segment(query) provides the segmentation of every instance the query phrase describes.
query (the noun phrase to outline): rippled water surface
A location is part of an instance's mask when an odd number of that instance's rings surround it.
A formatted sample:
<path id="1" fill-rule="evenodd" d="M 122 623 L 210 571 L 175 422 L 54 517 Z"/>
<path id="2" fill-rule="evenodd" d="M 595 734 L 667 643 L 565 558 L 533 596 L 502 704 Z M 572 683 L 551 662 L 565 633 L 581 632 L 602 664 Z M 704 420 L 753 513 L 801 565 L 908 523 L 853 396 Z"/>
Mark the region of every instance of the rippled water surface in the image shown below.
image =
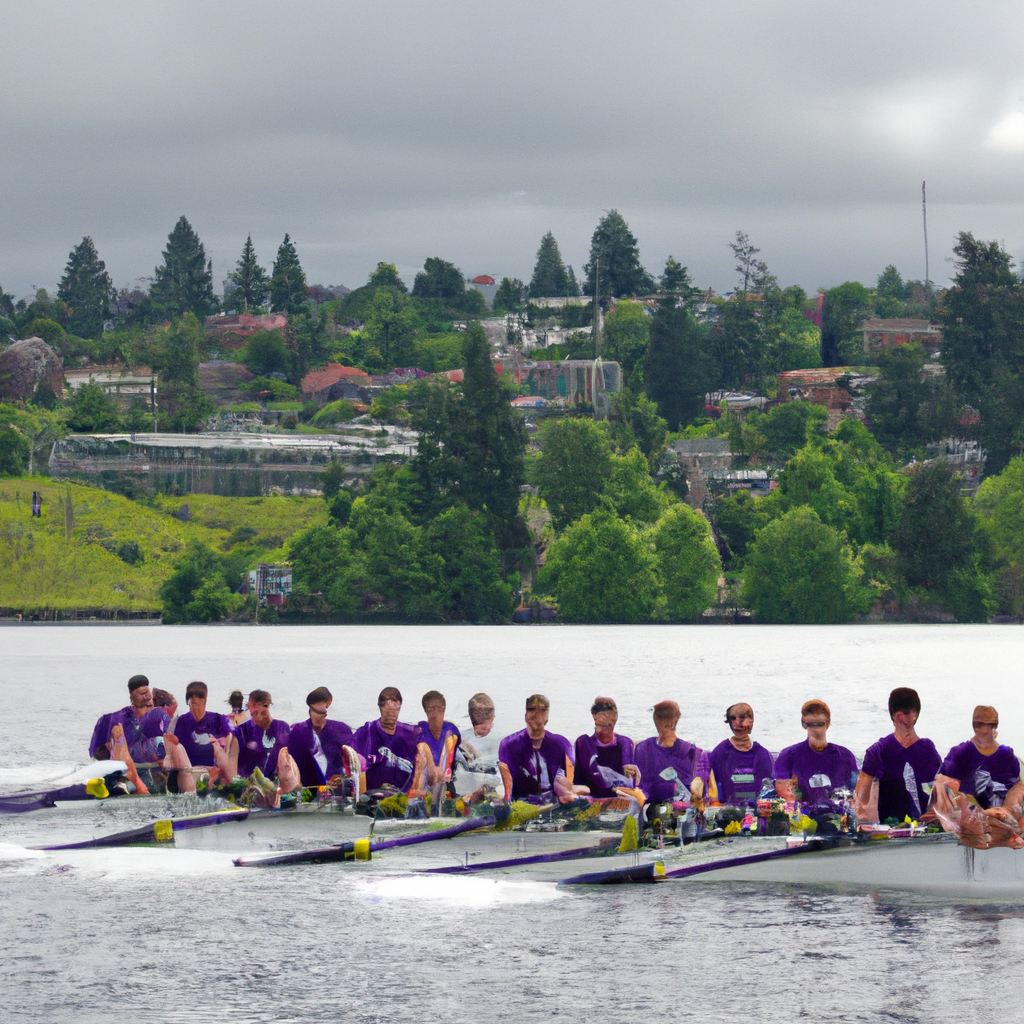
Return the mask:
<path id="1" fill-rule="evenodd" d="M 991 983 L 1017 970 L 1024 948 L 1024 905 L 973 902 L 888 890 L 711 883 L 573 890 L 509 878 L 387 876 L 348 864 L 242 872 L 225 853 L 193 849 L 139 849 L 40 854 L 24 849 L 25 824 L 0 818 L 0 944 L 2 1019 L 14 1021 L 570 1021 L 867 1020 L 931 1022 L 1015 1019 L 992 1005 Z M 233 688 L 272 690 L 276 715 L 290 721 L 304 715 L 304 693 L 324 683 L 335 693 L 334 714 L 355 726 L 372 716 L 380 687 L 397 684 L 406 696 L 405 719 L 417 720 L 419 695 L 435 687 L 448 695 L 449 716 L 462 725 L 466 698 L 481 689 L 495 697 L 500 731 L 520 729 L 524 698 L 537 690 L 552 698 L 551 728 L 572 738 L 589 726 L 588 706 L 598 693 L 618 699 L 621 729 L 638 739 L 651 734 L 650 708 L 657 699 L 675 698 L 684 710 L 680 734 L 709 747 L 724 736 L 724 706 L 741 698 L 755 705 L 757 738 L 774 750 L 800 739 L 799 704 L 819 696 L 833 708 L 832 738 L 858 753 L 886 731 L 885 697 L 894 685 L 914 685 L 925 703 L 920 730 L 944 750 L 968 736 L 974 703 L 996 704 L 1002 740 L 1024 750 L 1024 713 L 1020 682 L 1023 633 L 1013 627 L 699 628 L 231 628 L 36 626 L 0 628 L 0 783 L 6 787 L 80 764 L 96 717 L 125 703 L 127 677 L 139 670 L 180 698 L 190 678 L 208 682 L 214 709 Z"/>

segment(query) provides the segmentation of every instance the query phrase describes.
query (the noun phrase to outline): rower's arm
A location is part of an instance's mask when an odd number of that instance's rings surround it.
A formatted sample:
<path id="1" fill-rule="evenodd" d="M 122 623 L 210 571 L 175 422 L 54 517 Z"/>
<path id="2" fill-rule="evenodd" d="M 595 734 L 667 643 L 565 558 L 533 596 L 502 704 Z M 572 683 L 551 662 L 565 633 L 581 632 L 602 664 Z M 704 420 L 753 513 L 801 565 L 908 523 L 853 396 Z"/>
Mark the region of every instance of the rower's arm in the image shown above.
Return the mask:
<path id="1" fill-rule="evenodd" d="M 795 801 L 795 794 L 793 788 L 796 781 L 794 777 L 786 779 L 775 779 L 775 787 L 777 796 L 788 802 Z"/>
<path id="2" fill-rule="evenodd" d="M 432 755 L 428 746 L 423 742 L 417 744 L 417 752 L 412 785 L 408 793 L 409 797 L 419 797 L 425 795 L 426 778 L 428 763 L 433 764 Z"/>
<path id="3" fill-rule="evenodd" d="M 1024 780 L 1016 783 L 1007 793 L 1002 805 L 1009 813 L 1013 815 L 1014 819 L 1019 821 L 1024 811 Z"/>
<path id="4" fill-rule="evenodd" d="M 875 780 L 874 777 L 860 770 L 854 793 L 854 807 L 858 820 L 867 821 L 872 819 L 871 806 L 872 787 Z M 873 816 L 877 818 L 877 813 Z"/>

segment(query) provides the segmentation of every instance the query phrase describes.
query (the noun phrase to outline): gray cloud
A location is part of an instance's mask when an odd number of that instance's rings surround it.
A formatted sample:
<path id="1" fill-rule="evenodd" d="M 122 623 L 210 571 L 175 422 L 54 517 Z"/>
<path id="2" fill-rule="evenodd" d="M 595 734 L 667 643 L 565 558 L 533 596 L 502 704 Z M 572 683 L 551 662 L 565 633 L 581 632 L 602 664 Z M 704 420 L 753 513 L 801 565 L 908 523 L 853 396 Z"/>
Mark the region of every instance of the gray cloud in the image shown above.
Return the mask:
<path id="1" fill-rule="evenodd" d="M 218 284 L 233 264 L 249 231 L 268 266 L 286 230 L 293 236 L 310 279 L 357 286 L 380 258 L 394 261 L 409 280 L 428 255 L 450 258 L 468 272 L 529 277 L 540 236 L 553 229 L 566 259 L 580 272 L 601 210 L 618 207 L 637 234 L 645 263 L 656 273 L 670 252 L 689 266 L 698 283 L 725 290 L 734 282 L 727 243 L 737 228 L 747 231 L 781 281 L 813 288 L 855 278 L 869 283 L 889 261 L 913 278 L 924 275 L 918 190 L 928 178 L 932 278 L 943 281 L 955 232 L 968 229 L 1024 255 L 1019 176 L 1024 165 L 1024 79 L 1021 18 L 1009 3 L 710 4 L 706 3 L 377 3 L 123 3 L 0 3 L 0 140 L 0 283 L 17 294 L 57 283 L 71 246 L 90 233 L 118 284 L 152 272 L 173 222 L 185 212 L 213 255 Z"/>

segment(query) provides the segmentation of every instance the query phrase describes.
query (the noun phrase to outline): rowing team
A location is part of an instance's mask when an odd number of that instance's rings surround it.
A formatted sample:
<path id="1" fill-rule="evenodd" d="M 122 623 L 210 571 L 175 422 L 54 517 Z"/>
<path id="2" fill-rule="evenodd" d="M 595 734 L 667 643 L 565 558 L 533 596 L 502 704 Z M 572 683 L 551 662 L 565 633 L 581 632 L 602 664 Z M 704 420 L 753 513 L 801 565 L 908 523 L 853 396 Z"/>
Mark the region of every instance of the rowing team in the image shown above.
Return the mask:
<path id="1" fill-rule="evenodd" d="M 731 734 L 708 753 L 676 734 L 681 710 L 674 701 L 661 701 L 652 708 L 657 735 L 636 743 L 616 731 L 618 712 L 614 699 L 599 696 L 591 707 L 595 732 L 570 740 L 547 730 L 550 702 L 540 693 L 526 698 L 525 728 L 500 740 L 493 734 L 495 704 L 484 692 L 469 699 L 470 735 L 445 718 L 446 698 L 434 689 L 421 698 L 426 717 L 415 726 L 399 721 L 403 698 L 397 687 L 384 687 L 378 698 L 379 715 L 356 730 L 328 716 L 333 695 L 321 685 L 307 695 L 308 719 L 291 726 L 271 716 L 272 696 L 260 688 L 249 693 L 246 714 L 239 691 L 232 695 L 230 716 L 207 710 L 208 686 L 196 680 L 186 687 L 187 712 L 178 715 L 176 699 L 138 674 L 129 680 L 130 705 L 100 718 L 91 737 L 90 757 L 124 759 L 136 790 L 147 791 L 147 781 L 134 764 L 160 765 L 168 774 L 168 789 L 195 790 L 197 769 L 215 782 L 229 783 L 238 776 L 276 778 L 275 796 L 305 787 L 326 786 L 340 778 L 359 776 L 360 791 L 398 791 L 414 799 L 439 786 L 470 800 L 495 790 L 506 799 L 544 804 L 589 799 L 630 798 L 642 805 L 685 804 L 751 807 L 766 796 L 777 797 L 815 818 L 851 811 L 862 822 L 921 820 L 929 810 L 969 842 L 1024 846 L 1019 825 L 1024 794 L 1019 761 L 1010 747 L 996 743 L 998 716 L 993 707 L 977 706 L 973 715 L 974 736 L 941 758 L 933 742 L 915 732 L 922 704 L 916 691 L 902 686 L 891 692 L 887 708 L 894 730 L 869 747 L 859 769 L 853 752 L 826 739 L 832 716 L 823 700 L 807 701 L 800 712 L 807 739 L 784 749 L 775 757 L 752 737 L 754 714 L 750 704 L 736 703 L 725 711 Z"/>

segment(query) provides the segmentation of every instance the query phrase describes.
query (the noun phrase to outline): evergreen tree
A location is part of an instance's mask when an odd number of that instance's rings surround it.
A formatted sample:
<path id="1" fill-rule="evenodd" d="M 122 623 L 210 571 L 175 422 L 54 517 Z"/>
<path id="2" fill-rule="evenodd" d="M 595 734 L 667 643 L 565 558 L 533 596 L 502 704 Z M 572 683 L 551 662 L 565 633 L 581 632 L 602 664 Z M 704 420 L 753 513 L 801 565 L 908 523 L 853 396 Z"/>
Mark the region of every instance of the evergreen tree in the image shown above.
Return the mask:
<path id="1" fill-rule="evenodd" d="M 503 277 L 497 289 L 492 304 L 492 311 L 494 315 L 503 315 L 510 312 L 516 312 L 521 309 L 523 302 L 524 285 L 518 278 Z"/>
<path id="2" fill-rule="evenodd" d="M 113 292 L 112 282 L 106 271 L 104 262 L 100 260 L 91 237 L 86 236 L 71 252 L 62 278 L 58 288 L 58 296 L 68 308 L 68 330 L 81 337 L 91 338 L 99 335 Z"/>
<path id="3" fill-rule="evenodd" d="M 667 422 L 669 429 L 675 431 L 703 413 L 704 397 L 710 382 L 710 367 L 704 348 L 704 332 L 690 312 L 671 295 L 660 302 L 651 321 L 649 340 L 644 363 L 647 395 L 657 403 L 660 414 Z"/>
<path id="4" fill-rule="evenodd" d="M 412 292 L 413 297 L 431 299 L 435 298 L 444 300 L 450 304 L 461 302 L 466 294 L 465 281 L 460 271 L 452 264 L 437 257 L 431 257 L 425 261 L 423 270 L 416 274 Z"/>
<path id="5" fill-rule="evenodd" d="M 243 312 L 248 312 L 250 308 L 257 309 L 265 304 L 270 288 L 270 283 L 264 268 L 259 265 L 250 234 L 248 236 L 235 270 L 228 275 L 235 288 L 231 299 L 236 303 L 241 300 Z"/>
<path id="6" fill-rule="evenodd" d="M 599 275 L 600 296 L 632 296 L 654 292 L 654 281 L 640 263 L 637 241 L 622 216 L 614 208 L 602 218 L 592 236 L 589 261 L 583 269 L 587 277 L 586 294 L 592 296 L 595 289 L 595 276 Z"/>
<path id="7" fill-rule="evenodd" d="M 277 257 L 273 266 L 270 288 L 271 294 L 271 307 L 273 311 L 282 311 L 293 317 L 304 311 L 307 303 L 307 282 L 294 245 L 287 233 L 277 252 Z"/>
<path id="8" fill-rule="evenodd" d="M 474 321 L 465 334 L 463 344 L 464 381 L 461 387 L 433 386 L 425 407 L 417 414 L 421 432 L 413 468 L 425 502 L 424 514 L 430 517 L 461 502 L 471 510 L 484 512 L 495 538 L 504 550 L 524 544 L 524 528 L 518 512 L 520 489 L 525 480 L 524 467 L 526 436 L 523 421 L 509 405 L 510 394 L 492 366 L 490 344 L 482 327 Z"/>
<path id="9" fill-rule="evenodd" d="M 549 231 L 543 236 L 537 254 L 536 262 L 529 288 L 530 297 L 544 297 L 565 296 L 571 293 L 568 275 L 553 233 Z"/>
<path id="10" fill-rule="evenodd" d="M 192 313 L 186 313 L 167 329 L 160 332 L 156 357 L 160 369 L 159 379 L 162 396 L 162 405 L 166 410 L 174 429 L 180 431 L 194 430 L 214 409 L 213 403 L 203 393 L 199 380 L 200 353 L 205 340 L 202 325 Z"/>
<path id="11" fill-rule="evenodd" d="M 870 294 L 864 286 L 857 282 L 846 282 L 825 292 L 822 313 L 821 349 L 823 362 L 827 366 L 840 366 L 854 364 L 862 358 L 863 348 L 862 322 L 873 313 L 874 309 Z"/>
<path id="12" fill-rule="evenodd" d="M 164 263 L 155 269 L 155 279 L 150 290 L 154 303 L 163 314 L 171 318 L 191 313 L 201 322 L 218 308 L 213 289 L 212 260 L 207 259 L 204 246 L 185 217 L 181 216 L 169 236 L 167 248 L 163 251 Z"/>

